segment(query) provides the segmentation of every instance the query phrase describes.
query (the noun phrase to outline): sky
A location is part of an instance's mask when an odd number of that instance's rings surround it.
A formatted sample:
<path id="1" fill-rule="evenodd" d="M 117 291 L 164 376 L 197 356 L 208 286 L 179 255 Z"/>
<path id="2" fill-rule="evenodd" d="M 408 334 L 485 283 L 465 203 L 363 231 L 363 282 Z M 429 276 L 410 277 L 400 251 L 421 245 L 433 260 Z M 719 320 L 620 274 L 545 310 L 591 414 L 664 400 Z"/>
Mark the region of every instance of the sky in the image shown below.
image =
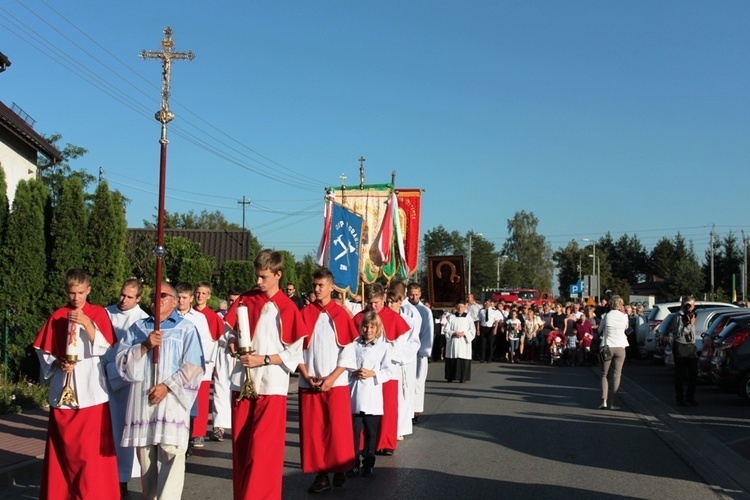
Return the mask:
<path id="1" fill-rule="evenodd" d="M 193 51 L 196 58 L 172 64 L 170 107 L 177 117 L 169 125 L 166 210 L 173 212 L 221 210 L 230 222 L 243 223 L 242 198 L 247 197 L 245 224 L 266 247 L 288 250 L 299 257 L 315 251 L 322 231 L 325 186 L 359 183 L 359 157 L 365 157 L 365 183 L 388 183 L 394 170 L 396 188 L 423 188 L 422 233 L 441 225 L 464 234 L 471 229 L 500 248 L 508 236 L 507 223 L 519 210 L 532 211 L 553 251 L 575 240 L 636 235 L 649 250 L 662 237 L 686 236 L 702 259 L 713 226 L 717 235 L 750 233 L 746 202 L 750 176 L 750 3 L 743 1 L 584 1 L 382 0 L 377 2 L 325 1 L 99 1 L 7 0 L 0 4 L 0 49 L 13 63 L 0 77 L 0 101 L 16 104 L 36 121 L 35 130 L 43 134 L 62 133 L 62 141 L 89 149 L 72 167 L 97 174 L 101 167 L 108 182 L 131 200 L 127 208 L 128 227 L 142 227 L 143 219 L 153 220 L 158 198 L 160 124 L 153 118 L 160 105 L 161 63 L 138 58 L 141 50 L 159 50 L 165 26 L 173 28 L 174 51 Z"/>

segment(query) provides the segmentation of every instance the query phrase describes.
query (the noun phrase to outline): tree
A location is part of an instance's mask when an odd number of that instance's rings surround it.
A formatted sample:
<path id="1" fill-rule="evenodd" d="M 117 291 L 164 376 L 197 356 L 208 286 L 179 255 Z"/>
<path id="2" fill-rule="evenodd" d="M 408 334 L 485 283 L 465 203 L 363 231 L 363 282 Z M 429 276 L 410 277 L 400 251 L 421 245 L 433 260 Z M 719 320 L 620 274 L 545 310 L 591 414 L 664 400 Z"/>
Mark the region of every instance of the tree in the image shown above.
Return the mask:
<path id="1" fill-rule="evenodd" d="M 280 285 L 280 287 L 284 290 L 287 284 L 292 283 L 299 287 L 298 281 L 295 258 L 289 251 L 283 250 L 279 250 L 279 252 L 283 258 L 283 265 L 284 269 Z"/>
<path id="2" fill-rule="evenodd" d="M 87 149 L 67 143 L 65 147 L 61 149 L 56 143 L 62 139 L 62 134 L 54 134 L 45 138 L 48 142 L 56 147 L 61 152 L 62 160 L 53 164 L 45 157 L 39 156 L 38 166 L 41 172 L 41 179 L 47 187 L 51 195 L 53 207 L 57 205 L 63 182 L 71 177 L 76 176 L 80 178 L 84 191 L 96 178 L 84 170 L 73 170 L 69 162 L 77 159 L 88 153 Z"/>
<path id="3" fill-rule="evenodd" d="M 587 253 L 586 248 L 581 248 L 576 240 L 572 240 L 564 247 L 562 247 L 553 253 L 552 258 L 556 265 L 558 273 L 558 280 L 559 284 L 558 295 L 562 297 L 569 297 L 569 286 L 578 282 L 584 273 L 582 269 L 583 263 Z"/>
<path id="4" fill-rule="evenodd" d="M 472 289 L 467 292 L 476 294 L 478 290 L 492 289 L 496 288 L 497 282 L 497 254 L 495 251 L 494 244 L 479 234 L 470 231 L 465 238 L 466 244 L 465 259 L 468 274 L 469 259 L 471 259 L 471 283 Z M 468 252 L 469 234 L 471 234 L 471 256 Z"/>
<path id="5" fill-rule="evenodd" d="M 125 249 L 127 224 L 124 213 L 123 197 L 117 193 L 110 192 L 106 181 L 102 181 L 98 186 L 94 194 L 92 209 L 88 225 L 87 235 L 89 246 L 89 252 L 87 258 L 87 268 L 92 278 L 92 289 L 89 299 L 92 303 L 107 305 L 113 302 L 117 297 L 127 272 L 127 264 L 125 256 Z"/>
<path id="6" fill-rule="evenodd" d="M 47 314 L 61 304 L 50 302 L 45 285 L 46 266 L 45 247 L 45 223 L 44 212 L 49 194 L 45 186 L 38 180 L 23 180 L 18 183 L 12 210 L 8 218 L 8 227 L 5 244 L 2 249 L 0 302 L 3 310 L 11 310 L 9 325 L 11 336 L 8 352 L 10 361 L 9 371 L 15 375 L 22 371 L 32 378 L 37 378 L 38 368 L 36 355 L 30 347 Z M 55 284 L 57 289 L 63 289 L 63 282 Z"/>
<path id="7" fill-rule="evenodd" d="M 9 212 L 9 203 L 7 193 L 8 186 L 7 185 L 5 173 L 0 162 L 0 249 L 4 244 L 7 227 Z"/>
<path id="8" fill-rule="evenodd" d="M 736 277 L 740 277 L 741 269 L 744 258 L 744 251 L 739 240 L 735 234 L 730 231 L 727 235 L 720 239 L 713 255 L 714 292 L 722 291 L 721 297 L 716 297 L 722 300 L 732 300 L 732 291 L 739 288 L 740 284 Z M 705 282 L 708 287 L 707 292 L 710 292 L 711 278 L 711 264 L 712 260 L 711 249 L 706 250 L 704 263 L 702 269 Z"/>
<path id="9" fill-rule="evenodd" d="M 88 251 L 86 230 L 87 215 L 82 182 L 80 178 L 75 176 L 62 180 L 57 205 L 52 208 L 52 217 L 48 245 L 49 260 L 47 281 L 48 285 L 48 299 L 53 305 L 67 302 L 65 291 L 60 285 L 67 271 L 72 268 L 84 268 Z"/>
<path id="10" fill-rule="evenodd" d="M 449 233 L 441 224 L 439 226 L 426 232 L 423 237 L 422 250 L 421 254 L 425 260 L 427 256 L 454 255 L 464 253 L 466 241 L 464 237 L 459 232 L 455 230 Z"/>
<path id="11" fill-rule="evenodd" d="M 516 281 L 510 283 L 511 286 L 536 288 L 540 290 L 550 290 L 552 286 L 552 280 L 554 267 L 551 248 L 545 237 L 537 233 L 538 219 L 531 213 L 521 211 L 515 213 L 514 217 L 508 220 L 507 225 L 509 236 L 503 247 L 502 254 L 506 256 L 516 264 L 511 266 Z"/>
<path id="12" fill-rule="evenodd" d="M 296 284 L 299 296 L 311 290 L 313 285 L 312 280 L 312 276 L 314 272 L 318 267 L 312 254 L 306 254 L 301 261 L 296 263 L 297 278 L 298 282 Z M 357 290 L 352 290 L 352 293 L 357 293 Z"/>
<path id="13" fill-rule="evenodd" d="M 703 289 L 703 277 L 692 247 L 692 244 L 688 245 L 683 236 L 678 232 L 673 241 L 662 237 L 651 252 L 651 266 L 654 274 L 663 278 L 665 283 L 662 300 L 678 300 L 682 297 L 690 295 L 698 295 Z"/>
<path id="14" fill-rule="evenodd" d="M 242 230 L 242 227 L 235 223 L 228 222 L 222 212 L 218 210 L 211 212 L 204 210 L 198 215 L 193 209 L 188 212 L 183 214 L 177 212 L 171 213 L 165 211 L 164 218 L 164 227 L 178 229 L 200 229 L 211 230 L 220 229 L 236 231 L 237 230 Z M 157 216 L 153 215 L 153 222 L 145 220 L 143 222 L 145 228 L 157 228 Z"/>
<path id="15" fill-rule="evenodd" d="M 218 292 L 223 298 L 232 287 L 240 287 L 244 290 L 248 290 L 252 287 L 256 280 L 254 270 L 254 264 L 250 261 L 225 261 L 222 265 L 220 277 L 220 282 L 217 288 Z"/>

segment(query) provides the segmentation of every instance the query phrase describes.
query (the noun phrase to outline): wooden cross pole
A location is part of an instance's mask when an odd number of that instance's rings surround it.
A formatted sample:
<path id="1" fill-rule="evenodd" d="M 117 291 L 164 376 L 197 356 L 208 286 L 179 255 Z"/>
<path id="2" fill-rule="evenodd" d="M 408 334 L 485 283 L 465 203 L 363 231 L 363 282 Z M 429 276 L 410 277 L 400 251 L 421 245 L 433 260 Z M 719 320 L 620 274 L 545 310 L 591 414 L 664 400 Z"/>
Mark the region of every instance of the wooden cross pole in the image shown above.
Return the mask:
<path id="1" fill-rule="evenodd" d="M 163 258 L 167 252 L 164 246 L 164 215 L 166 174 L 167 134 L 167 123 L 173 119 L 174 115 L 169 108 L 171 66 L 172 60 L 193 60 L 196 55 L 192 52 L 173 52 L 172 28 L 168 27 L 164 31 L 164 38 L 160 43 L 163 48 L 159 51 L 150 51 L 144 50 L 140 52 L 140 56 L 143 60 L 150 59 L 161 59 L 163 66 L 163 74 L 161 96 L 161 106 L 154 116 L 161 124 L 161 136 L 159 141 L 161 146 L 160 161 L 160 173 L 159 194 L 157 218 L 157 245 L 154 250 L 157 260 L 154 296 L 154 303 L 152 307 L 155 329 L 160 329 L 161 301 L 161 293 L 163 277 Z M 158 376 L 157 372 L 159 353 L 158 348 L 153 348 L 154 376 L 154 385 L 158 384 Z"/>

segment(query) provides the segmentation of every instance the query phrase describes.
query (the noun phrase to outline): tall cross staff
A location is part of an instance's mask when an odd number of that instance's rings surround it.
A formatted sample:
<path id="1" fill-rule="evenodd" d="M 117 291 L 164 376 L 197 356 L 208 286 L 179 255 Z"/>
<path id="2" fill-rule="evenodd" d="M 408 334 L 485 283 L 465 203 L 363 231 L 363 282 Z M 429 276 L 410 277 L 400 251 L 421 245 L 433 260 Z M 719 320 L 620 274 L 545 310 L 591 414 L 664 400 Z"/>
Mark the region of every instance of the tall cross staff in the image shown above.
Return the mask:
<path id="1" fill-rule="evenodd" d="M 174 113 L 170 112 L 168 100 L 170 95 L 170 77 L 172 60 L 193 60 L 196 55 L 192 52 L 173 52 L 172 28 L 168 27 L 164 31 L 164 38 L 160 43 L 162 50 L 158 51 L 152 51 L 142 50 L 139 55 L 143 59 L 161 59 L 163 63 L 163 75 L 161 95 L 161 106 L 155 115 L 155 119 L 161 123 L 161 133 L 160 175 L 158 209 L 157 216 L 157 245 L 153 251 L 157 259 L 153 309 L 155 329 L 159 329 L 161 306 L 161 293 L 163 277 L 163 258 L 167 252 L 164 246 L 164 216 L 165 200 L 167 140 L 167 123 L 174 119 Z M 159 351 L 158 347 L 154 347 L 153 352 L 154 374 L 154 385 L 158 384 L 158 365 Z"/>

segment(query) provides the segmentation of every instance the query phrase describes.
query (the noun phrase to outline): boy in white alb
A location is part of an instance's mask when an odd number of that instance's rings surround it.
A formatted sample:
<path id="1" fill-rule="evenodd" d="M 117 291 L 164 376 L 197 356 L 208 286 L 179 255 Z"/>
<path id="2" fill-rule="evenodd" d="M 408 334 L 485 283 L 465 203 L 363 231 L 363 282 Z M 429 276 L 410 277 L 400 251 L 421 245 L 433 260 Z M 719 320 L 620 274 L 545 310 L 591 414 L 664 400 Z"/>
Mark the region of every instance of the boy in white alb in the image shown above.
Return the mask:
<path id="1" fill-rule="evenodd" d="M 245 368 L 249 368 L 258 394 L 257 399 L 238 399 L 240 393 L 234 391 L 232 401 L 233 486 L 235 499 L 264 498 L 281 498 L 286 428 L 286 412 L 290 373 L 294 371 L 302 360 L 302 340 L 309 332 L 296 305 L 278 288 L 283 271 L 283 258 L 279 252 L 266 249 L 260 252 L 254 262 L 258 289 L 243 293 L 228 311 L 225 320 L 235 331 L 239 331 L 238 308 L 244 306 L 241 311 L 249 317 L 251 353 L 241 355 L 231 378 L 232 390 L 239 392 L 245 380 Z M 233 338 L 229 347 L 236 351 L 237 339 Z"/>

